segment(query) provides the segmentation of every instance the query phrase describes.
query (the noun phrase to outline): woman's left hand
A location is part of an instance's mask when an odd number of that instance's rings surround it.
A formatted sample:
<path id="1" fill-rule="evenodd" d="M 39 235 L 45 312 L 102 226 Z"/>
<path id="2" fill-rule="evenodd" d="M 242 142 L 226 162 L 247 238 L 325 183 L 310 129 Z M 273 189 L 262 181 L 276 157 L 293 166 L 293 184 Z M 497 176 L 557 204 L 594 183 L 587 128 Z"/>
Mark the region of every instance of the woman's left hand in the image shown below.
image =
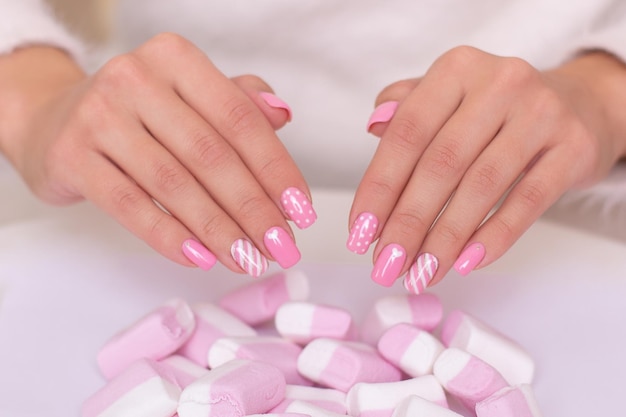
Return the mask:
<path id="1" fill-rule="evenodd" d="M 357 253 L 364 253 L 375 239 L 373 280 L 388 287 L 402 274 L 408 271 L 404 283 L 408 290 L 419 293 L 427 286 L 438 282 L 453 266 L 462 276 L 501 257 L 536 219 L 568 189 L 593 183 L 605 175 L 617 160 L 625 154 L 626 142 L 623 123 L 614 106 L 626 100 L 625 87 L 609 89 L 609 82 L 626 78 L 624 64 L 603 52 L 584 55 L 552 71 L 540 72 L 521 59 L 498 57 L 470 47 L 458 47 L 441 56 L 422 78 L 397 82 L 384 89 L 377 99 L 377 107 L 367 129 L 381 138 L 378 148 L 357 190 L 350 216 L 351 230 L 347 247 Z"/>

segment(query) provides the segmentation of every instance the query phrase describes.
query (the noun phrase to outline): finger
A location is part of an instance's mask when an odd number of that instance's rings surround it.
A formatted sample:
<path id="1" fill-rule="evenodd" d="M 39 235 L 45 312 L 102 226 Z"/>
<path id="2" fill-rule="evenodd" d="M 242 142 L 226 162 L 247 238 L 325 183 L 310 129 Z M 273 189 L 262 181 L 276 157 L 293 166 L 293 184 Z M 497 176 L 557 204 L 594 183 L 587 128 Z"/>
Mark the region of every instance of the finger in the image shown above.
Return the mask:
<path id="1" fill-rule="evenodd" d="M 402 80 L 385 87 L 377 97 L 375 102 L 376 106 L 367 123 L 367 131 L 375 136 L 380 137 L 383 135 L 390 121 L 393 117 L 398 106 L 415 88 L 419 82 L 419 79 L 410 79 L 408 80 Z"/>
<path id="2" fill-rule="evenodd" d="M 540 216 L 550 206 L 561 196 L 564 191 L 572 186 L 576 181 L 569 161 L 576 159 L 575 155 L 563 156 L 568 154 L 572 151 L 563 146 L 548 151 L 540 158 L 512 189 L 496 212 L 469 238 L 468 244 L 455 262 L 455 269 L 462 275 L 467 275 L 474 269 L 486 266 L 503 255 Z M 560 175 L 553 175 L 556 171 Z"/>
<path id="3" fill-rule="evenodd" d="M 427 74 L 397 110 L 380 142 L 375 154 L 357 190 L 350 215 L 351 230 L 360 227 L 357 221 L 361 213 L 371 213 L 380 223 L 378 230 L 382 229 L 409 180 L 420 156 L 447 120 L 454 112 L 462 100 L 463 90 L 459 83 L 449 82 L 449 88 L 442 92 L 439 86 L 441 82 L 437 74 Z M 387 277 L 383 279 L 375 278 L 376 281 L 389 286 L 393 280 Z M 410 218 L 403 218 L 398 221 L 410 221 Z M 379 233 L 377 232 L 371 240 L 375 240 Z"/>
<path id="4" fill-rule="evenodd" d="M 277 130 L 281 128 L 292 119 L 292 111 L 289 105 L 281 99 L 275 95 L 271 87 L 260 78 L 252 75 L 245 75 L 232 78 L 232 81 L 255 103 L 265 116 L 274 130 Z"/>
<path id="5" fill-rule="evenodd" d="M 137 52 L 146 55 L 148 62 L 155 61 L 160 71 L 165 71 L 161 76 L 172 84 L 181 98 L 201 116 L 220 136 L 226 140 L 276 205 L 301 228 L 306 228 L 315 221 L 316 215 L 310 203 L 310 193 L 301 173 L 265 117 L 254 103 L 233 83 L 220 72 L 201 51 L 187 41 L 175 35 L 168 34 L 160 37 L 150 47 Z M 215 141 L 200 137 L 193 146 L 197 163 L 192 165 L 208 169 L 207 162 L 214 162 L 207 152 Z M 297 190 L 298 204 L 292 204 L 292 199 L 281 199 L 293 189 Z M 164 56 L 184 56 L 184 59 L 167 62 L 162 61 Z M 205 180 L 206 173 L 199 171 L 196 175 Z M 149 48 L 154 48 L 158 53 L 151 52 Z M 300 209 L 306 204 L 306 211 Z"/>

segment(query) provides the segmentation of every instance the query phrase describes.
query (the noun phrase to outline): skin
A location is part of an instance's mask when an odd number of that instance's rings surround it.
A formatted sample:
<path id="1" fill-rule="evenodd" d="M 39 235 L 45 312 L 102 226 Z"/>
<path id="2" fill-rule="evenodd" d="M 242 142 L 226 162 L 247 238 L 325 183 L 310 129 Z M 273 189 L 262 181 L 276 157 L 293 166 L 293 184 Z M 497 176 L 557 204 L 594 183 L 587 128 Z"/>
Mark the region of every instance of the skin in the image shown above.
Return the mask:
<path id="1" fill-rule="evenodd" d="M 161 34 L 127 54 L 116 57 L 92 76 L 85 75 L 69 56 L 51 47 L 29 47 L 0 59 L 0 150 L 5 153 L 36 195 L 47 202 L 64 206 L 87 198 L 160 253 L 179 264 L 193 266 L 181 252 L 182 241 L 194 237 L 205 245 L 230 269 L 241 272 L 229 254 L 231 243 L 246 236 L 271 260 L 263 242 L 264 232 L 274 225 L 290 230 L 279 204 L 280 193 L 291 185 L 309 193 L 302 175 L 274 132 L 288 121 L 288 112 L 268 106 L 258 94 L 271 88 L 254 75 L 227 79 L 198 48 L 175 34 Z M 481 267 L 495 261 L 566 190 L 598 181 L 626 151 L 626 126 L 617 111 L 626 107 L 626 68 L 616 59 L 604 53 L 588 53 L 548 72 L 539 72 L 521 59 L 497 57 L 469 47 L 458 47 L 441 56 L 422 78 L 395 82 L 380 93 L 375 104 L 397 100 L 400 104 L 391 122 L 374 124 L 370 131 L 382 139 L 355 195 L 349 223 L 365 210 L 378 215 L 381 225 L 373 260 L 388 243 L 399 243 L 408 253 L 404 273 L 422 251 L 437 255 L 440 265 L 433 283 L 441 280 L 467 243 L 482 242 L 488 250 Z M 159 202 L 171 215 L 158 208 L 153 199 Z"/>
<path id="2" fill-rule="evenodd" d="M 375 261 L 386 244 L 397 243 L 405 248 L 408 256 L 402 271 L 407 271 L 418 255 L 427 251 L 439 259 L 439 266 L 431 285 L 441 280 L 467 245 L 478 241 L 486 247 L 486 255 L 478 267 L 484 267 L 502 256 L 542 213 L 568 189 L 590 185 L 602 178 L 626 151 L 626 119 L 618 113 L 626 107 L 626 67 L 612 56 L 599 52 L 585 54 L 553 70 L 540 72 L 521 59 L 494 56 L 470 47 L 458 47 L 441 56 L 422 78 L 397 82 L 384 89 L 375 101 L 377 105 L 390 101 L 400 102 L 391 122 L 373 124 L 371 132 L 380 137 L 380 144 L 357 190 L 350 216 L 350 224 L 364 211 L 372 212 L 380 219 L 379 240 L 374 251 Z"/>
<path id="3" fill-rule="evenodd" d="M 274 132 L 290 118 L 287 111 L 267 105 L 258 94 L 272 90 L 258 77 L 246 76 L 230 79 L 223 75 L 199 49 L 179 36 L 165 33 L 157 36 L 135 50 L 113 59 L 92 76 L 86 76 L 66 54 L 52 48 L 36 47 L 20 50 L 0 60 L 0 101 L 12 104 L 0 111 L 0 147 L 37 196 L 50 204 L 65 205 L 85 199 L 90 200 L 163 255 L 180 264 L 193 266 L 181 251 L 182 242 L 189 238 L 197 239 L 216 255 L 219 261 L 234 271 L 242 272 L 230 256 L 230 246 L 235 240 L 246 237 L 271 260 L 263 242 L 264 232 L 275 225 L 290 231 L 279 203 L 281 193 L 290 186 L 309 192 L 300 171 Z M 160 209 L 152 200 L 159 202 L 171 215 Z"/>

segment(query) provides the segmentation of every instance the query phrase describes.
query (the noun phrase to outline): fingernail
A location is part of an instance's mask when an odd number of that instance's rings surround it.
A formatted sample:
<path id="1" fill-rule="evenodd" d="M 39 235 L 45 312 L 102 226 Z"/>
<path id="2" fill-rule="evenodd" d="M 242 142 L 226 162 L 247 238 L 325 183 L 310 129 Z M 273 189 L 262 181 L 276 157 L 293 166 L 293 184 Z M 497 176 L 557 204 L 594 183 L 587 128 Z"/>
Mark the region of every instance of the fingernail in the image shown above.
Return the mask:
<path id="1" fill-rule="evenodd" d="M 317 218 L 317 216 L 309 200 L 306 195 L 295 187 L 290 187 L 284 191 L 281 197 L 281 204 L 291 220 L 295 222 L 296 226 L 301 229 L 305 229 L 313 224 Z"/>
<path id="2" fill-rule="evenodd" d="M 367 127 L 367 131 L 370 131 L 371 127 L 376 123 L 389 122 L 392 118 L 396 111 L 398 106 L 398 101 L 389 101 L 383 103 L 376 107 L 368 121 Z"/>
<path id="3" fill-rule="evenodd" d="M 217 260 L 214 254 L 212 253 L 205 247 L 197 241 L 193 239 L 188 239 L 183 242 L 182 249 L 185 256 L 192 262 L 199 267 L 204 270 L 209 270 L 216 264 Z"/>
<path id="4" fill-rule="evenodd" d="M 272 227 L 265 233 L 264 242 L 266 247 L 279 265 L 283 268 L 288 268 L 296 264 L 300 260 L 301 255 L 291 236 L 282 227 Z"/>
<path id="5" fill-rule="evenodd" d="M 397 244 L 388 244 L 382 251 L 377 259 L 371 276 L 372 280 L 381 285 L 388 287 L 392 285 L 398 277 L 406 258 L 406 253 L 403 247 Z"/>
<path id="6" fill-rule="evenodd" d="M 271 107 L 285 110 L 288 115 L 288 120 L 291 120 L 292 116 L 292 111 L 289 105 L 285 102 L 273 94 L 268 92 L 260 92 L 259 94 L 262 99 Z"/>
<path id="7" fill-rule="evenodd" d="M 457 260 L 454 264 L 454 269 L 460 274 L 464 276 L 468 275 L 483 259 L 485 255 L 486 251 L 484 245 L 480 243 L 473 243 L 466 248 L 461 254 Z"/>
<path id="8" fill-rule="evenodd" d="M 231 245 L 231 255 L 235 261 L 245 272 L 254 277 L 258 277 L 265 273 L 269 265 L 267 260 L 253 244 L 244 239 L 238 239 Z"/>
<path id="9" fill-rule="evenodd" d="M 365 212 L 360 214 L 353 224 L 348 241 L 346 245 L 349 250 L 357 254 L 363 254 L 367 251 L 373 240 L 378 227 L 378 220 L 376 216 L 369 212 Z"/>
<path id="10" fill-rule="evenodd" d="M 438 261 L 437 257 L 429 253 L 422 253 L 417 259 L 410 269 L 405 278 L 403 283 L 407 291 L 416 294 L 421 294 L 432 280 L 438 268 Z"/>

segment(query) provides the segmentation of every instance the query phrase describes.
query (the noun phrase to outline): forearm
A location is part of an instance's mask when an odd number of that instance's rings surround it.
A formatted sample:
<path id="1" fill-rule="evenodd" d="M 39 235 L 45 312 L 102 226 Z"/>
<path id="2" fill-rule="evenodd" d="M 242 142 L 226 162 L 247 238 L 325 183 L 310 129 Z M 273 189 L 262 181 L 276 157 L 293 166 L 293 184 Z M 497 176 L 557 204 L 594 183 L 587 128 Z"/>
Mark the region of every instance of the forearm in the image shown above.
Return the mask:
<path id="1" fill-rule="evenodd" d="M 626 106 L 626 65 L 618 59 L 606 53 L 598 51 L 582 55 L 545 74 L 565 88 L 570 95 L 572 104 L 580 116 L 600 139 L 612 144 L 612 148 L 603 157 L 617 160 L 626 157 Z"/>
<path id="2" fill-rule="evenodd" d="M 85 78 L 85 74 L 72 58 L 60 49 L 42 46 L 19 49 L 10 54 L 0 56 L 0 151 L 19 169 L 20 161 L 25 150 L 24 141 L 24 134 L 33 116 L 44 104 L 61 91 Z"/>

